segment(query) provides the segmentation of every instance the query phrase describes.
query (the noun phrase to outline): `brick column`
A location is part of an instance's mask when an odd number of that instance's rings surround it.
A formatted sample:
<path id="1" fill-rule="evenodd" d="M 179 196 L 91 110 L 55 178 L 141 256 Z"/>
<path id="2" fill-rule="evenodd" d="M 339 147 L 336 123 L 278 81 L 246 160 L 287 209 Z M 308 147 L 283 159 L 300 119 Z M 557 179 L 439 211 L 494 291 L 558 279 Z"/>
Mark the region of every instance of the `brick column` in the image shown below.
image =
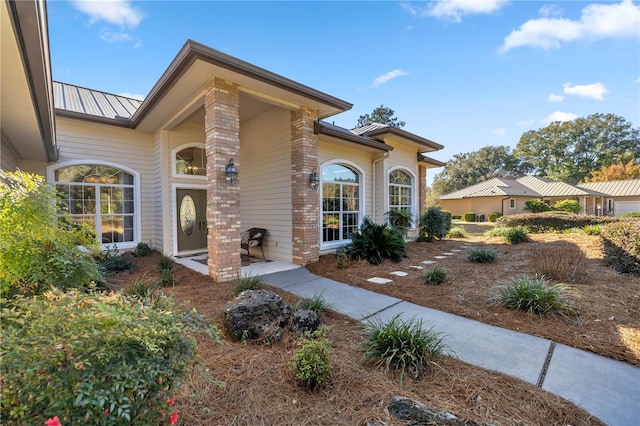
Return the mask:
<path id="1" fill-rule="evenodd" d="M 426 210 L 426 188 L 427 168 L 421 165 L 418 165 L 419 176 L 418 179 L 418 203 L 419 201 L 418 210 L 418 220 Z"/>
<path id="2" fill-rule="evenodd" d="M 225 282 L 233 280 L 239 276 L 241 269 L 240 246 L 240 184 L 230 185 L 225 181 L 225 169 L 230 159 L 233 159 L 240 173 L 239 156 L 239 92 L 236 84 L 215 77 L 208 83 L 205 98 L 205 123 L 207 170 L 207 181 L 208 267 L 209 275 L 217 282 Z"/>
<path id="3" fill-rule="evenodd" d="M 314 123 L 317 119 L 317 113 L 307 107 L 291 112 L 291 131 L 292 143 L 291 147 L 292 183 L 292 260 L 294 264 L 304 265 L 309 262 L 318 260 L 319 252 L 319 189 L 315 190 L 311 189 L 309 183 L 310 174 L 315 171 L 320 175 L 318 168 L 318 142 L 317 137 L 314 133 Z"/>

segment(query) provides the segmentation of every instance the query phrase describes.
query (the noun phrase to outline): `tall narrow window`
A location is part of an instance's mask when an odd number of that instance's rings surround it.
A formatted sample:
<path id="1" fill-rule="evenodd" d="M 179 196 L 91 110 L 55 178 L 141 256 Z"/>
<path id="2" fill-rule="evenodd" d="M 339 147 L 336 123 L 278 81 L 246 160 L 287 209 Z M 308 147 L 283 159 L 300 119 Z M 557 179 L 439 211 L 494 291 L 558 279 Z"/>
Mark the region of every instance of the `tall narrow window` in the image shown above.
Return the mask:
<path id="1" fill-rule="evenodd" d="M 136 184 L 134 175 L 116 167 L 106 165 L 88 164 L 81 164 L 55 169 L 55 181 L 56 187 L 61 197 L 62 208 L 66 210 L 74 221 L 87 224 L 94 228 L 99 240 L 102 244 L 125 243 L 133 243 L 136 237 L 135 228 L 137 209 L 135 205 L 134 189 Z"/>
<path id="2" fill-rule="evenodd" d="M 407 172 L 400 170 L 394 170 L 389 175 L 389 210 L 404 210 L 410 212 L 412 211 L 412 178 Z"/>
<path id="3" fill-rule="evenodd" d="M 511 210 L 512 209 L 516 209 L 516 200 L 512 198 L 512 199 L 509 200 L 510 206 L 509 204 Z"/>
<path id="4" fill-rule="evenodd" d="M 348 239 L 348 233 L 357 231 L 360 221 L 360 178 L 358 173 L 349 167 L 341 164 L 330 164 L 322 168 L 322 243 L 340 242 Z"/>

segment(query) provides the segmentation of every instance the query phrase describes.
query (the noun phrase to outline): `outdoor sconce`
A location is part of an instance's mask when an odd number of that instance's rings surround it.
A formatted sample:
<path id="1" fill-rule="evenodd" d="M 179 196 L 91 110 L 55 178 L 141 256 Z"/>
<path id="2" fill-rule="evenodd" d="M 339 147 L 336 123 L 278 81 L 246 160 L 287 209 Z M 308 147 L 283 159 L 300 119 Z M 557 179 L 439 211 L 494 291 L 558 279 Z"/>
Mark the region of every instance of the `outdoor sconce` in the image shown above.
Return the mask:
<path id="1" fill-rule="evenodd" d="M 237 183 L 238 173 L 236 166 L 232 159 L 230 159 L 225 169 L 225 178 L 227 183 L 232 185 Z"/>
<path id="2" fill-rule="evenodd" d="M 316 189 L 318 188 L 320 180 L 316 172 L 314 171 L 310 173 L 309 180 L 310 188 L 315 190 Z"/>

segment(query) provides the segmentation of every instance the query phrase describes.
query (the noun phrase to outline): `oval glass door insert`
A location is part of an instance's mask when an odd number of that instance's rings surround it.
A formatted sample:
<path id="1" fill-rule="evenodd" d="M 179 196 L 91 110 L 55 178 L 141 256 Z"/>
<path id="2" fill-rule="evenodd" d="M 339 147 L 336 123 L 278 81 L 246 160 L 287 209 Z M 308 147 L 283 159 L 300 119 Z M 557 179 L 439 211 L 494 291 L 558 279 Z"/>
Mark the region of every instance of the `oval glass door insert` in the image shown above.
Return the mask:
<path id="1" fill-rule="evenodd" d="M 190 195 L 185 195 L 182 199 L 180 205 L 180 223 L 181 229 L 184 235 L 188 237 L 192 236 L 195 230 L 196 222 L 197 218 L 196 213 L 195 203 L 193 199 Z"/>

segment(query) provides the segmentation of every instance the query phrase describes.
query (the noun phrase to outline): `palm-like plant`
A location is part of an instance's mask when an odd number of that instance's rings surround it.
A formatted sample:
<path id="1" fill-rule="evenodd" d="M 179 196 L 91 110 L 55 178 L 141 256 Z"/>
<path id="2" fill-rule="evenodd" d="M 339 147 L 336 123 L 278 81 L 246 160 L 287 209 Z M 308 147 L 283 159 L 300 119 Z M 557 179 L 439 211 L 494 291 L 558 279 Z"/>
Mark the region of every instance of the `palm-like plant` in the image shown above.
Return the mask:
<path id="1" fill-rule="evenodd" d="M 369 217 L 365 217 L 359 231 L 360 232 L 348 234 L 353 243 L 346 248 L 346 252 L 351 258 L 358 259 L 364 259 L 373 264 L 381 264 L 385 259 L 389 259 L 395 262 L 401 261 L 405 254 L 407 249 L 407 245 L 403 237 L 399 231 L 384 224 L 375 224 Z"/>

